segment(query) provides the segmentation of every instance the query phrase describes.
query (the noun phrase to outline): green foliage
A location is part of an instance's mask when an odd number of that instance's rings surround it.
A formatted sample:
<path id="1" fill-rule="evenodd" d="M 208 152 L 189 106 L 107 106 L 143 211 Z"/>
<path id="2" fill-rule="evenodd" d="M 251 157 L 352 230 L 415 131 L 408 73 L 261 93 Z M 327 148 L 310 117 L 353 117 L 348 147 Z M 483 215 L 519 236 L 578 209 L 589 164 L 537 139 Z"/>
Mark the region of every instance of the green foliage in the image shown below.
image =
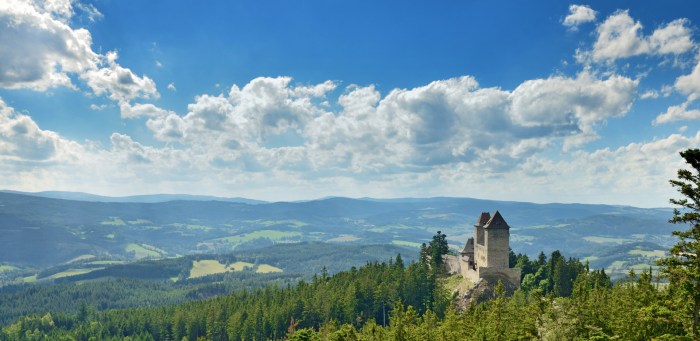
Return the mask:
<path id="1" fill-rule="evenodd" d="M 531 261 L 527 255 L 519 254 L 513 258 L 516 267 L 521 269 L 521 289 L 527 292 L 534 290 L 538 290 L 543 294 L 549 294 L 555 297 L 567 296 L 571 295 L 577 278 L 583 273 L 592 276 L 597 281 L 598 285 L 607 287 L 611 286 L 610 278 L 606 275 L 604 270 L 599 270 L 589 271 L 588 266 L 583 264 L 576 258 L 566 258 L 562 256 L 560 251 L 554 250 L 548 260 L 544 253 L 540 253 L 537 259 Z"/>
<path id="2" fill-rule="evenodd" d="M 684 198 L 669 200 L 672 204 L 680 206 L 682 210 L 676 209 L 670 223 L 689 225 L 690 229 L 685 231 L 674 231 L 673 234 L 680 239 L 670 250 L 671 256 L 662 260 L 658 263 L 664 267 L 663 271 L 670 277 L 673 285 L 679 287 L 685 295 L 692 303 L 692 329 L 694 338 L 699 336 L 698 329 L 700 305 L 700 149 L 689 149 L 679 153 L 693 169 L 680 169 L 677 173 L 677 179 L 669 181 Z"/>
<path id="3" fill-rule="evenodd" d="M 428 245 L 424 243 L 421 246 L 420 256 L 421 262 L 430 265 L 430 267 L 435 274 L 440 274 L 443 268 L 444 261 L 442 257 L 449 252 L 449 246 L 445 235 L 441 231 L 437 231 Z"/>

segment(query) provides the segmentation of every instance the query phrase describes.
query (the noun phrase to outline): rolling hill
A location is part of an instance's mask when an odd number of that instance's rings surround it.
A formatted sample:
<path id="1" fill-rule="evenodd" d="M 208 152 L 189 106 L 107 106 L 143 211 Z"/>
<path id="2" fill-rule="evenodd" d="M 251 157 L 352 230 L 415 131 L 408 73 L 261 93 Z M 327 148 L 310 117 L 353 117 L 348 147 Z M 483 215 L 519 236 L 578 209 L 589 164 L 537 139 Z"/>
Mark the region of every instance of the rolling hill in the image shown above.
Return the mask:
<path id="1" fill-rule="evenodd" d="M 85 195 L 77 196 L 85 200 L 66 200 L 37 195 L 1 192 L 0 200 L 0 265 L 24 268 L 46 268 L 79 259 L 92 258 L 105 261 L 128 261 L 174 257 L 180 255 L 225 253 L 274 245 L 308 241 L 356 245 L 389 244 L 416 248 L 439 230 L 446 234 L 452 247 L 458 249 L 472 232 L 472 224 L 480 212 L 500 210 L 511 227 L 511 246 L 515 252 L 534 256 L 541 251 L 548 253 L 558 248 L 568 255 L 589 259 L 592 265 L 601 267 L 649 264 L 674 241 L 671 232 L 676 227 L 666 222 L 673 212 L 669 208 L 647 209 L 623 206 L 572 204 L 542 204 L 462 198 L 354 199 L 336 197 L 302 202 L 251 203 L 217 200 L 176 200 L 160 202 L 111 202 Z M 629 244 L 639 245 L 624 264 L 619 263 L 622 259 L 602 255 L 621 253 L 614 250 Z"/>

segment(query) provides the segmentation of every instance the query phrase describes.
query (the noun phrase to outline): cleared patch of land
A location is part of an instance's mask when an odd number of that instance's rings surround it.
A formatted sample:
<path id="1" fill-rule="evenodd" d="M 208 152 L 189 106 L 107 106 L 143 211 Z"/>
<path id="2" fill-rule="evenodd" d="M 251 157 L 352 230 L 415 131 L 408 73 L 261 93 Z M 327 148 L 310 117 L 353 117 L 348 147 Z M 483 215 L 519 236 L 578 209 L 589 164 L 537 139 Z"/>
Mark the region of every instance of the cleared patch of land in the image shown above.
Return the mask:
<path id="1" fill-rule="evenodd" d="M 77 269 L 69 269 L 65 271 L 54 274 L 48 277 L 48 279 L 54 279 L 72 276 L 88 273 L 97 270 L 104 269 L 102 268 L 81 268 Z"/>
<path id="2" fill-rule="evenodd" d="M 419 248 L 421 245 L 421 243 L 415 242 L 406 241 L 400 240 L 394 240 L 393 239 L 392 244 L 402 246 L 414 247 Z"/>
<path id="3" fill-rule="evenodd" d="M 595 243 L 604 244 L 621 244 L 623 243 L 632 241 L 631 239 L 623 238 L 606 237 L 602 236 L 587 236 L 582 238 L 584 239 L 584 240 Z"/>
<path id="4" fill-rule="evenodd" d="M 660 258 L 665 257 L 666 253 L 664 250 L 646 250 L 637 249 L 633 250 L 630 250 L 628 253 L 632 255 L 640 255 L 645 257 L 649 257 Z"/>
<path id="5" fill-rule="evenodd" d="M 102 221 L 100 224 L 104 225 L 119 226 L 125 226 L 126 224 L 121 218 L 117 217 L 109 217 L 109 220 Z"/>
<path id="6" fill-rule="evenodd" d="M 113 239 L 115 238 L 115 234 L 113 233 L 111 233 L 104 236 L 109 239 Z"/>
<path id="7" fill-rule="evenodd" d="M 95 265 L 106 265 L 121 264 L 125 264 L 126 262 L 127 261 L 113 260 L 101 260 L 99 261 L 93 261 L 88 263 L 88 264 Z"/>
<path id="8" fill-rule="evenodd" d="M 95 256 L 90 254 L 85 254 L 76 257 L 66 262 L 67 263 L 71 263 L 80 261 L 87 260 L 95 258 Z"/>
<path id="9" fill-rule="evenodd" d="M 239 244 L 261 238 L 266 238 L 275 241 L 280 241 L 292 239 L 297 239 L 302 237 L 302 233 L 294 231 L 266 230 L 258 230 L 250 233 L 226 237 L 214 239 L 213 242 L 226 242 L 234 246 Z"/>
<path id="10" fill-rule="evenodd" d="M 266 273 L 283 272 L 283 269 L 278 268 L 267 264 L 260 264 L 256 270 L 256 273 Z"/>
<path id="11" fill-rule="evenodd" d="M 246 268 L 250 268 L 250 269 L 254 268 L 254 265 L 255 264 L 246 262 L 239 261 L 229 265 L 229 268 L 234 271 L 242 271 L 246 269 Z"/>
<path id="12" fill-rule="evenodd" d="M 193 260 L 189 278 L 194 278 L 201 277 L 213 274 L 222 273 L 228 271 L 225 265 L 216 260 L 200 260 L 198 261 L 194 261 Z"/>
<path id="13" fill-rule="evenodd" d="M 127 222 L 131 225 L 138 225 L 151 224 L 153 223 L 149 220 L 141 219 L 138 219 L 129 221 Z"/>
<path id="14" fill-rule="evenodd" d="M 162 253 L 166 253 L 164 251 L 146 244 L 138 245 L 140 244 L 131 243 L 126 246 L 126 252 L 134 252 L 134 256 L 136 259 L 140 259 L 149 257 L 153 258 L 157 258 L 161 257 Z"/>
<path id="15" fill-rule="evenodd" d="M 396 224 L 398 225 L 391 225 L 376 227 L 369 229 L 370 232 L 384 233 L 391 230 L 406 230 L 415 229 L 415 227 L 412 227 L 401 224 Z"/>
<path id="16" fill-rule="evenodd" d="M 18 269 L 17 268 L 17 267 L 9 265 L 0 265 L 0 272 L 6 271 L 10 271 Z"/>
<path id="17" fill-rule="evenodd" d="M 234 271 L 242 271 L 246 269 L 252 269 L 256 266 L 252 263 L 238 261 L 227 266 L 217 260 L 199 260 L 192 262 L 192 266 L 189 278 L 193 278 Z M 261 264 L 258 268 L 256 272 L 261 272 L 265 273 L 270 272 L 282 272 L 282 269 L 277 268 L 266 264 Z M 259 271 L 262 267 L 263 271 Z"/>
<path id="18" fill-rule="evenodd" d="M 443 284 L 446 290 L 451 293 L 458 292 L 460 295 L 465 293 L 467 290 L 473 286 L 473 283 L 467 279 L 463 278 L 461 274 L 457 274 L 443 279 Z"/>
<path id="19" fill-rule="evenodd" d="M 244 222 L 252 223 L 268 227 L 273 226 L 282 225 L 295 228 L 300 228 L 308 225 L 307 223 L 297 220 L 264 220 L 258 219 L 260 220 L 250 220 Z"/>
<path id="20" fill-rule="evenodd" d="M 360 238 L 354 235 L 345 235 L 345 234 L 334 238 L 328 239 L 327 242 L 351 242 L 355 241 L 360 240 Z"/>

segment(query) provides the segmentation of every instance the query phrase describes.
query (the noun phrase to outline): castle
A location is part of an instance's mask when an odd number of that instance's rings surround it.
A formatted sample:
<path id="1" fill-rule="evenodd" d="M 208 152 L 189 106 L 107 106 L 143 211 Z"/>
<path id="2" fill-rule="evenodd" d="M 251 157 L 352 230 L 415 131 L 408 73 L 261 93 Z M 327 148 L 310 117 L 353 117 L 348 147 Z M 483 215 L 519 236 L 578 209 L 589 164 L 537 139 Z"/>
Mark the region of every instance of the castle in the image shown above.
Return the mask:
<path id="1" fill-rule="evenodd" d="M 520 283 L 521 269 L 509 267 L 509 226 L 497 210 L 492 217 L 487 211 L 480 214 L 474 227 L 474 236 L 468 239 L 459 256 L 446 256 L 447 271 L 455 274 L 459 273 L 474 283 L 482 279 L 489 281 L 495 281 L 499 280 L 506 281 L 517 287 Z"/>

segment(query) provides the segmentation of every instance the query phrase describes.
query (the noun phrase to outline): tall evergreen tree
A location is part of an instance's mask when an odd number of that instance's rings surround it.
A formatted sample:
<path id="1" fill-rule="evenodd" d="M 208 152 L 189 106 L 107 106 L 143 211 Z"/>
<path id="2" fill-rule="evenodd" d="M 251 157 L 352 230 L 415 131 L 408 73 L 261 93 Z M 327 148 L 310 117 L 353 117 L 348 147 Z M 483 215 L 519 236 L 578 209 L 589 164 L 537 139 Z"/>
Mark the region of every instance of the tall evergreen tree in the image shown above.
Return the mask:
<path id="1" fill-rule="evenodd" d="M 691 170 L 685 169 L 679 169 L 677 173 L 677 179 L 670 180 L 671 185 L 684 197 L 677 199 L 669 199 L 672 204 L 680 206 L 681 209 L 675 208 L 671 223 L 689 225 L 690 229 L 683 231 L 676 231 L 672 233 L 680 239 L 670 250 L 671 256 L 660 261 L 660 265 L 665 266 L 663 270 L 670 278 L 672 283 L 681 287 L 693 304 L 693 316 L 692 331 L 695 338 L 699 337 L 698 328 L 700 305 L 700 170 L 700 149 L 689 149 L 679 153 L 692 168 Z"/>

